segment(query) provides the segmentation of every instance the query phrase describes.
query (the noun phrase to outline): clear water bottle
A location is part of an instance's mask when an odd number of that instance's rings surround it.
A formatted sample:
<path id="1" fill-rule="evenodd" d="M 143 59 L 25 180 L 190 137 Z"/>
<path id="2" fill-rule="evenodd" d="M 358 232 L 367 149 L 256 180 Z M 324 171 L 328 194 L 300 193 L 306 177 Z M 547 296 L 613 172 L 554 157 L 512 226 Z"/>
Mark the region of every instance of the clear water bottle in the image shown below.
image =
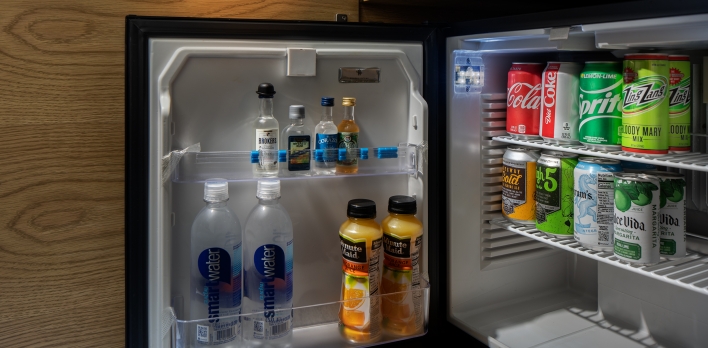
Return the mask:
<path id="1" fill-rule="evenodd" d="M 278 122 L 273 115 L 273 96 L 276 93 L 272 84 L 268 83 L 263 83 L 258 86 L 257 93 L 260 101 L 259 114 L 255 121 L 254 131 L 255 137 L 255 149 L 259 151 L 259 163 L 253 164 L 253 171 L 254 177 L 277 177 L 278 173 L 278 158 L 279 126 Z"/>
<path id="2" fill-rule="evenodd" d="M 338 146 L 338 131 L 337 126 L 333 123 L 332 112 L 334 102 L 334 98 L 330 97 L 322 97 L 321 101 L 322 109 L 322 115 L 321 120 L 316 126 L 314 132 L 315 149 L 322 149 L 322 159 L 315 155 L 314 164 L 314 172 L 318 175 L 335 175 L 336 162 L 338 154 L 337 150 Z"/>
<path id="3" fill-rule="evenodd" d="M 305 107 L 302 105 L 291 105 L 289 108 L 289 117 L 291 124 L 284 128 L 281 137 L 281 142 L 284 148 L 287 152 L 287 164 L 283 169 L 288 173 L 285 175 L 298 176 L 305 176 L 310 175 L 311 163 L 311 134 L 308 128 L 304 125 L 305 113 Z"/>
<path id="4" fill-rule="evenodd" d="M 279 203 L 280 193 L 280 181 L 276 180 L 258 181 L 257 192 L 258 203 L 253 209 L 246 220 L 244 240 L 244 294 L 243 341 L 247 347 L 291 347 L 292 331 L 293 261 L 293 229 L 291 220 L 287 212 Z"/>
<path id="5" fill-rule="evenodd" d="M 186 333 L 194 338 L 189 340 L 197 346 L 222 347 L 235 347 L 241 332 L 240 317 L 222 318 L 241 314 L 242 295 L 242 233 L 240 223 L 236 215 L 226 204 L 229 198 L 227 181 L 223 179 L 211 179 L 206 181 L 204 188 L 204 199 L 206 205 L 195 218 L 191 231 L 191 272 L 190 319 L 211 319 L 201 322 Z"/>

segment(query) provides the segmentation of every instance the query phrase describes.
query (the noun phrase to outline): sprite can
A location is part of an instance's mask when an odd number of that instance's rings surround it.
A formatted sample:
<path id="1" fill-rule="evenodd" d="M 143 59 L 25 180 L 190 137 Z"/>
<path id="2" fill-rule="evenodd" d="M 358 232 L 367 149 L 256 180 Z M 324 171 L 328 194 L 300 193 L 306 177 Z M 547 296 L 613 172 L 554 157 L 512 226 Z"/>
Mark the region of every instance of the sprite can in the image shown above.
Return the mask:
<path id="1" fill-rule="evenodd" d="M 658 263 L 660 259 L 660 233 L 659 222 L 660 204 L 659 179 L 655 176 L 637 173 L 617 173 L 614 180 L 615 187 L 614 196 L 614 255 L 619 259 L 635 265 L 652 265 Z"/>
<path id="2" fill-rule="evenodd" d="M 621 62 L 601 61 L 590 61 L 585 63 L 585 66 L 580 75 L 579 90 L 580 117 L 579 126 L 579 141 L 588 148 L 603 150 L 621 150 L 622 120 L 622 105 L 621 101 L 622 89 L 622 83 Z"/>
<path id="3" fill-rule="evenodd" d="M 669 80 L 670 89 L 669 92 L 669 124 L 670 128 L 669 137 L 669 151 L 673 153 L 690 152 L 691 140 L 689 132 L 691 120 L 691 66 L 689 56 L 679 55 L 670 55 L 669 60 L 670 71 Z"/>
<path id="4" fill-rule="evenodd" d="M 668 55 L 661 54 L 638 53 L 640 54 L 626 54 L 623 66 L 623 74 L 624 82 L 622 94 L 623 105 L 622 122 L 623 129 L 622 140 L 622 150 L 630 153 L 648 155 L 663 155 L 668 153 L 669 144 L 669 102 L 668 98 L 669 86 L 669 66 Z"/>
<path id="5" fill-rule="evenodd" d="M 543 151 L 536 165 L 536 228 L 551 237 L 558 238 L 573 238 L 573 183 L 574 169 L 578 162 L 578 155 L 556 151 Z"/>

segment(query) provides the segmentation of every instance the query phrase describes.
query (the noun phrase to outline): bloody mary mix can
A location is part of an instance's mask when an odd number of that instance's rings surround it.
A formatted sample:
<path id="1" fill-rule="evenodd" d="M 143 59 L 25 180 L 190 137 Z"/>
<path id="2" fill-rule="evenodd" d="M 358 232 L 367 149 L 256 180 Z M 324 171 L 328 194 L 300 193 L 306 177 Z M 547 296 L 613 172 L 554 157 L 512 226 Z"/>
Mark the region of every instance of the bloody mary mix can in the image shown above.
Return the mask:
<path id="1" fill-rule="evenodd" d="M 535 139 L 539 138 L 539 125 L 541 90 L 541 73 L 544 65 L 538 63 L 513 63 L 508 73 L 507 92 L 507 131 L 510 136 L 519 139 Z"/>

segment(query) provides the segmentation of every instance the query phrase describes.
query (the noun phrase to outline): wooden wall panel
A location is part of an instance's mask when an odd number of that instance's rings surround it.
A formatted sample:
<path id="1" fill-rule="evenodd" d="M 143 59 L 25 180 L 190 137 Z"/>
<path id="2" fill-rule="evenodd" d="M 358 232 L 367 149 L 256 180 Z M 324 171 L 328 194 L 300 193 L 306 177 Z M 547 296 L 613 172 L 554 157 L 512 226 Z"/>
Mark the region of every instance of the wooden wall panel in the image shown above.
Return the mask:
<path id="1" fill-rule="evenodd" d="M 358 0 L 302 0 L 296 1 L 240 0 L 3 0 L 0 8 L 0 197 L 0 345 L 4 347 L 23 346 L 46 347 L 119 347 L 124 345 L 124 17 L 129 14 L 171 16 L 274 19 L 333 20 L 336 13 L 347 13 L 351 22 L 358 19 Z"/>

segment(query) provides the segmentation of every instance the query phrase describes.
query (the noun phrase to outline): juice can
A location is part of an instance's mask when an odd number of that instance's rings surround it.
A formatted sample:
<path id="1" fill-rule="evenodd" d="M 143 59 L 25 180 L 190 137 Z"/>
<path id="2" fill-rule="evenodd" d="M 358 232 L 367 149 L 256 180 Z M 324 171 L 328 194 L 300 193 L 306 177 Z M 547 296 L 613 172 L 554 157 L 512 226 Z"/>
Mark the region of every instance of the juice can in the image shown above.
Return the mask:
<path id="1" fill-rule="evenodd" d="M 657 171 L 652 171 L 645 173 L 658 177 L 660 181 L 660 215 L 659 219 L 660 237 L 660 255 L 670 259 L 678 259 L 686 256 L 686 218 L 685 195 L 686 180 L 683 174 L 671 172 Z"/>
<path id="2" fill-rule="evenodd" d="M 550 237 L 557 238 L 573 238 L 573 223 L 573 181 L 574 169 L 578 162 L 578 155 L 557 151 L 543 151 L 536 164 L 536 228 Z"/>
<path id="3" fill-rule="evenodd" d="M 668 55 L 662 54 L 638 53 L 640 54 L 626 54 L 623 66 L 623 78 L 624 82 L 622 96 L 623 103 L 622 122 L 623 129 L 622 140 L 622 150 L 626 152 L 653 156 L 667 154 L 669 147 L 669 101 L 667 97 L 669 90 L 669 66 Z"/>
<path id="4" fill-rule="evenodd" d="M 579 244 L 588 249 L 602 251 L 613 251 L 613 227 L 614 175 L 623 171 L 618 160 L 592 157 L 580 157 L 574 171 L 574 213 L 574 238 Z"/>
<path id="5" fill-rule="evenodd" d="M 689 56 L 681 55 L 669 55 L 669 62 L 670 69 L 669 82 L 670 87 L 669 94 L 669 124 L 670 128 L 669 137 L 669 152 L 676 153 L 689 152 L 691 145 L 691 138 L 689 133 L 691 121 L 691 65 Z"/>
<path id="6" fill-rule="evenodd" d="M 536 163 L 540 155 L 537 149 L 518 146 L 509 146 L 506 151 L 503 157 L 502 176 L 502 211 L 503 216 L 512 222 L 527 225 L 535 225 L 535 215 L 536 211 L 535 204 L 536 170 Z"/>
<path id="7" fill-rule="evenodd" d="M 621 100 L 623 80 L 621 70 L 622 66 L 621 62 L 603 61 L 590 61 L 585 63 L 584 68 L 580 74 L 579 83 L 579 141 L 590 149 L 609 150 L 613 151 L 621 149 L 622 119 L 622 104 Z"/>
<path id="8" fill-rule="evenodd" d="M 579 112 L 578 103 L 579 75 L 582 68 L 582 64 L 571 62 L 549 62 L 542 75 L 542 90 L 540 120 L 540 135 L 545 142 L 557 144 L 578 144 L 578 134 Z"/>
<path id="9" fill-rule="evenodd" d="M 658 263 L 660 259 L 660 228 L 659 224 L 660 202 L 659 179 L 655 176 L 638 173 L 619 173 L 615 175 L 614 208 L 614 255 L 621 260 L 634 265 L 652 265 Z"/>
<path id="10" fill-rule="evenodd" d="M 507 89 L 507 132 L 511 137 L 519 139 L 535 139 L 539 138 L 539 123 L 541 91 L 541 74 L 543 67 L 541 63 L 531 63 L 513 62 L 508 74 Z"/>

